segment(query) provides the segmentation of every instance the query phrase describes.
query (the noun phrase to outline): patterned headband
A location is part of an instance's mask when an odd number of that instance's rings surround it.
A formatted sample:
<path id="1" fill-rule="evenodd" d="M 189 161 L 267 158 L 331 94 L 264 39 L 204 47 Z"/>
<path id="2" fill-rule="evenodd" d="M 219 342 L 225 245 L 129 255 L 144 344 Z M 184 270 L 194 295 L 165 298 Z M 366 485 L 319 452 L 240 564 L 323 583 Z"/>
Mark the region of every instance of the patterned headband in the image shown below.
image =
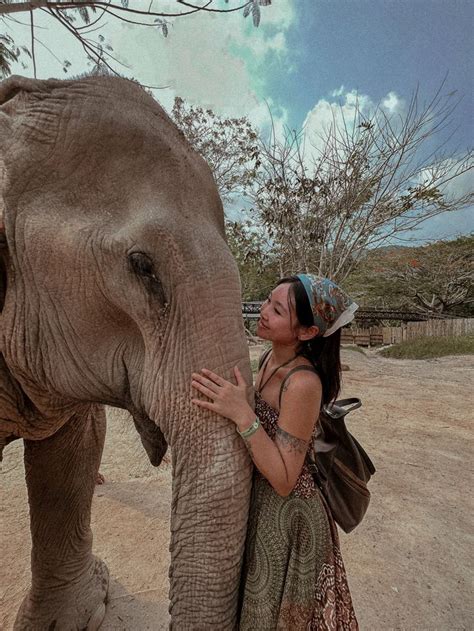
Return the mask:
<path id="1" fill-rule="evenodd" d="M 319 330 L 318 336 L 328 337 L 337 330 L 354 319 L 354 313 L 358 309 L 358 305 L 340 288 L 331 280 L 310 274 L 298 274 L 297 277 L 302 282 L 309 300 L 315 324 Z"/>

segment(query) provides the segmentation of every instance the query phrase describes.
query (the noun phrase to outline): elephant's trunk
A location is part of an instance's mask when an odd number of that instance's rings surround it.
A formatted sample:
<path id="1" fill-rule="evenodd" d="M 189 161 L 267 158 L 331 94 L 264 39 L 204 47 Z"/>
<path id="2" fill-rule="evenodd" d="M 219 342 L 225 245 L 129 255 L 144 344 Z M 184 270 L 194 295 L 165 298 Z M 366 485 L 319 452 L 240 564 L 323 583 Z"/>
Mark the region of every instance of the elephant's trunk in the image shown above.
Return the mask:
<path id="1" fill-rule="evenodd" d="M 173 492 L 171 522 L 170 610 L 173 629 L 235 629 L 239 580 L 244 548 L 251 478 L 251 469 L 246 449 L 232 424 L 215 418 L 203 418 L 196 414 L 194 421 L 207 440 L 199 440 L 195 432 L 172 447 L 173 477 Z"/>
<path id="2" fill-rule="evenodd" d="M 229 379 L 233 379 L 232 368 L 238 364 L 247 382 L 251 384 L 251 374 L 240 309 L 240 301 L 230 299 L 228 293 L 219 300 L 221 305 L 230 304 L 226 312 L 221 308 L 218 321 L 210 321 L 209 313 L 193 314 L 187 309 L 186 322 L 206 322 L 199 331 L 183 330 L 181 340 L 174 339 L 173 347 L 162 347 L 163 353 L 175 354 L 174 365 L 180 365 L 175 356 L 180 355 L 182 369 L 171 375 L 166 371 L 156 375 L 152 389 L 155 404 L 149 401 L 151 416 L 158 422 L 172 453 L 173 477 L 171 524 L 170 610 L 172 630 L 206 629 L 233 630 L 236 624 L 239 579 L 244 550 L 251 482 L 252 466 L 246 447 L 231 421 L 192 404 L 191 399 L 198 396 L 191 388 L 191 373 L 206 367 Z M 164 366 L 171 364 L 171 356 L 161 358 Z M 190 338 L 200 341 L 193 349 L 189 343 Z"/>

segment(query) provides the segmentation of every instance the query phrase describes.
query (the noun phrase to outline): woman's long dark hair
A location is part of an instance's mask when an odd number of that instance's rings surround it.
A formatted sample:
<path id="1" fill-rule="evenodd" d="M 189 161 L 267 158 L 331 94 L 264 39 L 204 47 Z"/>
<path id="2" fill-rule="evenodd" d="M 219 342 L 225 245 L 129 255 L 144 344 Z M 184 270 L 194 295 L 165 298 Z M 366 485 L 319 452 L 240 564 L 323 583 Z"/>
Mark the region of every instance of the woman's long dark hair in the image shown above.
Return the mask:
<path id="1" fill-rule="evenodd" d="M 339 393 L 341 385 L 341 365 L 340 358 L 341 328 L 328 337 L 317 336 L 306 342 L 301 343 L 298 354 L 308 359 L 315 368 L 319 375 L 322 383 L 322 403 L 326 404 L 335 400 Z M 293 300 L 297 318 L 300 325 L 308 327 L 314 325 L 314 318 L 306 291 L 300 279 L 294 276 L 281 279 L 277 284 L 290 284 L 289 300 Z"/>

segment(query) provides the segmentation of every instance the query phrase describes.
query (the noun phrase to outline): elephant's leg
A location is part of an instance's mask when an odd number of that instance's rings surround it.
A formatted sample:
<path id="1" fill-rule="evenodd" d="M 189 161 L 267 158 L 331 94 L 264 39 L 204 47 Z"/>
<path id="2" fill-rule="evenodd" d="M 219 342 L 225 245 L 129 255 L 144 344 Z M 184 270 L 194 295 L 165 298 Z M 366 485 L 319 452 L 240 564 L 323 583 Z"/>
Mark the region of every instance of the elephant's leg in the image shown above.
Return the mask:
<path id="1" fill-rule="evenodd" d="M 25 441 L 25 463 L 30 509 L 32 544 L 32 586 L 21 606 L 14 625 L 14 630 L 50 630 L 65 631 L 80 629 L 97 629 L 103 620 L 108 586 L 108 572 L 104 563 L 92 555 L 92 534 L 90 526 L 91 504 L 105 437 L 105 410 L 98 406 L 91 406 L 83 413 L 75 415 L 65 426 L 50 438 L 40 441 Z"/>

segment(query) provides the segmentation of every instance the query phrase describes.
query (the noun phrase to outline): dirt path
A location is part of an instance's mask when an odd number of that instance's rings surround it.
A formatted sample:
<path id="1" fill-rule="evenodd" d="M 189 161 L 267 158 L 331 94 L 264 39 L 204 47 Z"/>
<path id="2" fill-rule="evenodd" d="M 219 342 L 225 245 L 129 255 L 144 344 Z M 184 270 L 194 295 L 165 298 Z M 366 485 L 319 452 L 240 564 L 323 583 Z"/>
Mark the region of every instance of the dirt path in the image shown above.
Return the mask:
<path id="1" fill-rule="evenodd" d="M 344 557 L 361 630 L 457 631 L 474 629 L 474 615 L 469 606 L 473 575 L 472 505 L 468 499 L 472 482 L 472 399 L 467 386 L 473 382 L 473 363 L 470 357 L 455 357 L 424 361 L 392 360 L 345 350 L 344 360 L 352 369 L 344 374 L 344 394 L 361 396 L 365 407 L 353 414 L 352 429 L 373 458 L 378 471 L 371 484 L 373 500 L 364 523 L 349 536 L 341 535 Z M 107 561 L 111 574 L 110 602 L 103 629 L 107 631 L 154 631 L 167 628 L 167 591 L 170 472 L 168 464 L 157 469 L 151 468 L 126 413 L 109 409 L 107 441 L 101 468 L 108 482 L 96 489 L 93 508 L 94 551 Z M 0 628 L 9 631 L 29 580 L 29 535 L 27 497 L 23 478 L 22 447 L 20 440 L 6 449 L 0 482 Z"/>

